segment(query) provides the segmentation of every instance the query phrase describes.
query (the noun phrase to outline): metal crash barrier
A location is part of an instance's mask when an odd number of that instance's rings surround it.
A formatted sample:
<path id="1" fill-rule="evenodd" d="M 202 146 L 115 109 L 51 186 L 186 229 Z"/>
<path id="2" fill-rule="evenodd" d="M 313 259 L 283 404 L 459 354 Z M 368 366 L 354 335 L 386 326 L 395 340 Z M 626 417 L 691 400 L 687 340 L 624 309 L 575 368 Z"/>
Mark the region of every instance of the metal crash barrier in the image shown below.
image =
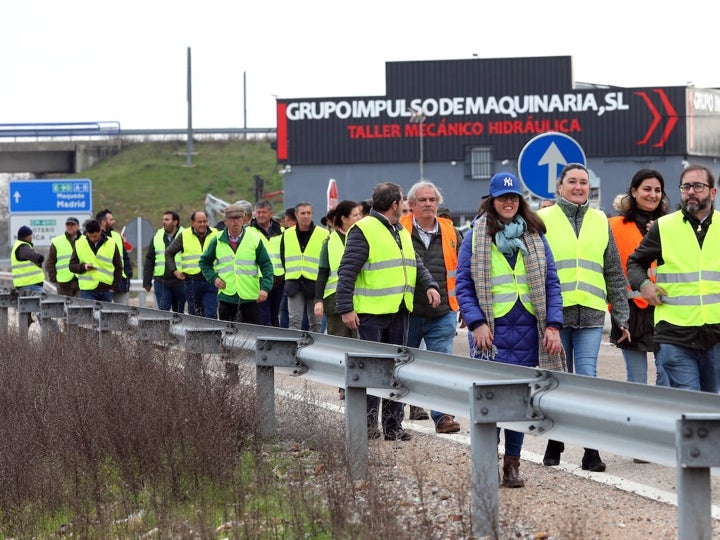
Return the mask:
<path id="1" fill-rule="evenodd" d="M 480 537 L 492 534 L 498 518 L 497 444 L 496 429 L 498 425 L 537 436 L 546 437 L 676 467 L 680 539 L 711 539 L 712 529 L 710 486 L 711 468 L 720 466 L 720 395 L 621 382 L 484 361 L 404 347 L 300 331 L 222 321 L 146 308 L 90 301 L 47 294 L 13 299 L 7 290 L 0 290 L 0 332 L 8 329 L 8 309 L 16 307 L 20 330 L 27 313 L 38 314 L 42 333 L 57 331 L 46 321 L 62 318 L 68 331 L 75 325 L 94 328 L 100 341 L 107 332 L 134 333 L 141 340 L 167 343 L 186 353 L 186 368 L 191 374 L 198 370 L 203 354 L 223 353 L 224 362 L 241 363 L 255 355 L 257 404 L 260 409 L 260 434 L 267 438 L 275 433 L 275 370 L 332 386 L 345 386 L 346 448 L 351 459 L 350 474 L 356 480 L 368 474 L 368 451 L 366 409 L 366 394 L 406 402 L 470 419 L 471 427 L 473 534 Z"/>

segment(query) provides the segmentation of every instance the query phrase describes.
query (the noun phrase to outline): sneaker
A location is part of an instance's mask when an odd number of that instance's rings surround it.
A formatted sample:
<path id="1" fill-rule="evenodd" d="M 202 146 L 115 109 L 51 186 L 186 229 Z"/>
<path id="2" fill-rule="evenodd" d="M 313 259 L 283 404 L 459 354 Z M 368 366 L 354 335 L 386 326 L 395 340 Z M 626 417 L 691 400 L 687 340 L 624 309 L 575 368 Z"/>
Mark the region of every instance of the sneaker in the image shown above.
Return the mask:
<path id="1" fill-rule="evenodd" d="M 384 436 L 385 441 L 408 441 L 412 439 L 412 435 L 408 432 L 401 428 L 397 430 L 392 432 L 387 432 Z"/>
<path id="2" fill-rule="evenodd" d="M 427 411 L 421 407 L 413 406 L 411 404 L 410 409 L 409 420 L 428 420 L 430 417 Z"/>
<path id="3" fill-rule="evenodd" d="M 368 427 L 368 437 L 367 435 L 368 440 L 376 440 L 381 438 L 382 436 L 382 432 L 379 428 L 375 427 Z"/>
<path id="4" fill-rule="evenodd" d="M 437 424 L 435 429 L 436 433 L 446 434 L 459 432 L 461 429 L 460 424 L 454 420 L 452 416 L 448 415 L 444 415 Z"/>

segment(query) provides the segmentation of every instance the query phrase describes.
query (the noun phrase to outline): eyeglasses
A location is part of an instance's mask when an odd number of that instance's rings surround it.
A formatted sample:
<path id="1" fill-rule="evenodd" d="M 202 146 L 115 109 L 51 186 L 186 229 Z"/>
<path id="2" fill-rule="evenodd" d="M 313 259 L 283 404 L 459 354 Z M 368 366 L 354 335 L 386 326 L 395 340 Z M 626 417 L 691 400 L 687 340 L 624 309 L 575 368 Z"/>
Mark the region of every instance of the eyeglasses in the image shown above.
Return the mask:
<path id="1" fill-rule="evenodd" d="M 691 183 L 682 184 L 678 187 L 682 193 L 688 193 L 691 189 L 696 193 L 703 193 L 706 188 L 711 188 L 708 184 L 698 182 L 690 184 Z"/>
<path id="2" fill-rule="evenodd" d="M 504 194 L 497 197 L 496 198 L 498 201 L 503 202 L 509 201 L 512 202 L 518 202 L 520 197 L 518 194 L 510 193 L 508 194 Z"/>

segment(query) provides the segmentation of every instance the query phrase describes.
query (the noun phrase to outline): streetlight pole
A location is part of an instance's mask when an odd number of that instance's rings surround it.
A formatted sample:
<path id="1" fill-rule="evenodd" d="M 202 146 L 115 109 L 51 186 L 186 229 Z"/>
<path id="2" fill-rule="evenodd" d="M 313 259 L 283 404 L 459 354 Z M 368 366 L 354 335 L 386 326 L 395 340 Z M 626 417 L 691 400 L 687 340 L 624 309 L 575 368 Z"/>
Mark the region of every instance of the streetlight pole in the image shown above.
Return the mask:
<path id="1" fill-rule="evenodd" d="M 420 179 L 424 179 L 424 156 L 423 133 L 423 129 L 425 118 L 424 112 L 421 110 L 412 109 L 411 114 L 410 123 L 414 123 L 419 124 L 419 145 L 420 143 L 419 163 Z"/>

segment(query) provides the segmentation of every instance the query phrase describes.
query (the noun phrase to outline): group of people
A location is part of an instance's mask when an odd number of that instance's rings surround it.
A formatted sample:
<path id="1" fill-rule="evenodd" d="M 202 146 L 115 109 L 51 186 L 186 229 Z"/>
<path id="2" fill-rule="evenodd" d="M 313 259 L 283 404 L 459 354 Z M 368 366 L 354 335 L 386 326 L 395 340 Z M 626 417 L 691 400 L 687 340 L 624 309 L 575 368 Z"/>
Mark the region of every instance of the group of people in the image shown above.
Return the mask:
<path id="1" fill-rule="evenodd" d="M 534 211 L 525 199 L 519 178 L 506 172 L 495 174 L 464 239 L 450 219 L 439 215 L 443 198 L 435 183 L 421 178 L 404 196 L 402 186 L 388 181 L 375 186 L 370 202 L 341 201 L 324 218 L 325 227 L 314 224 L 312 204 L 302 201 L 286 211 L 284 227 L 273 217 L 271 203 L 239 201 L 225 209 L 223 222 L 212 228 L 204 212 L 194 212 L 186 229 L 175 212 L 167 211 L 147 251 L 143 281 L 146 291 L 154 290 L 158 308 L 182 312 L 186 303 L 190 314 L 232 321 L 319 331 L 324 320 L 329 334 L 451 353 L 459 315 L 468 329 L 469 356 L 476 359 L 597 376 L 597 361 L 607 311 L 612 318 L 611 341 L 621 348 L 630 382 L 647 384 L 647 353 L 654 354 L 658 385 L 718 393 L 720 374 L 720 218 L 715 218 L 713 203 L 717 190 L 713 173 L 706 167 L 691 164 L 681 172 L 679 211 L 671 212 L 662 174 L 646 168 L 635 173 L 626 192 L 616 197 L 617 216 L 610 218 L 588 204 L 590 178 L 584 164 L 566 164 L 559 176 L 555 203 Z M 68 219 L 65 234 L 55 239 L 45 264 L 50 280 L 57 283 L 59 293 L 110 302 L 123 292 L 122 283 L 132 277 L 132 267 L 108 209 L 87 223 L 81 236 L 77 219 Z M 404 403 L 367 396 L 368 439 L 408 441 L 412 435 L 403 428 Z M 12 251 L 13 276 L 16 289 L 37 291 L 44 278 L 28 226 L 21 228 Z M 505 429 L 502 484 L 510 488 L 525 485 L 519 471 L 523 433 Z M 455 433 L 461 429 L 453 416 L 440 411 L 429 411 L 438 433 Z M 588 471 L 604 471 L 606 467 L 597 450 L 586 447 L 581 466 Z M 559 465 L 564 443 L 549 439 L 543 461 L 546 466 Z"/>

